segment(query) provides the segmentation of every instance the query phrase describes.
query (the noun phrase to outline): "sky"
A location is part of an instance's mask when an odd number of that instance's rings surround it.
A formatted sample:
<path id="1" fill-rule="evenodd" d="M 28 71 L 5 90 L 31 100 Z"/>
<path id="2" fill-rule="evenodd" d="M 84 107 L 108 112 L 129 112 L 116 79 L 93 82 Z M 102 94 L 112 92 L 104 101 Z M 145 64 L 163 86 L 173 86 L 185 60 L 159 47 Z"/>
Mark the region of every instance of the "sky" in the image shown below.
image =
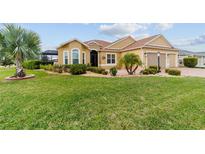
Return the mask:
<path id="1" fill-rule="evenodd" d="M 199 24 L 193 23 L 185 23 L 183 24 L 179 23 L 175 24 L 171 23 L 144 23 L 146 24 L 138 23 L 80 23 L 73 24 L 69 23 L 63 23 L 65 24 L 55 23 L 40 24 L 34 23 L 26 23 L 22 24 L 17 24 L 27 29 L 34 31 L 38 33 L 41 39 L 42 44 L 42 50 L 52 49 L 56 49 L 56 47 L 65 42 L 71 39 L 76 38 L 82 41 L 85 41 L 95 39 L 99 39 L 103 40 L 112 41 L 125 36 L 130 35 L 138 39 L 158 34 L 164 35 L 167 39 L 173 46 L 178 48 L 195 52 L 205 52 L 205 24 L 197 23 Z M 0 28 L 4 27 L 1 23 Z"/>

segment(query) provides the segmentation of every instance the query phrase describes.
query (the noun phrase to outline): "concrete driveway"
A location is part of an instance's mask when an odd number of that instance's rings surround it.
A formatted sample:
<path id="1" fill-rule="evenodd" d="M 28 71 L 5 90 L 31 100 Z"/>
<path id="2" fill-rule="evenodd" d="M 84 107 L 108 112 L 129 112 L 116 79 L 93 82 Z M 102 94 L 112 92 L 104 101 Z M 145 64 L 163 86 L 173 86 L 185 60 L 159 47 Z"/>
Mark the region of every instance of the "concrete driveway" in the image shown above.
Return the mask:
<path id="1" fill-rule="evenodd" d="M 181 70 L 181 75 L 184 76 L 200 77 L 205 77 L 205 69 L 197 68 L 178 68 L 176 69 Z"/>
<path id="2" fill-rule="evenodd" d="M 185 76 L 198 77 L 205 77 L 205 69 L 197 68 L 184 68 L 180 67 L 175 69 L 181 70 L 181 76 Z M 120 70 L 118 70 L 118 75 L 121 76 L 128 76 L 127 73 L 128 72 L 124 69 Z M 163 71 L 159 74 L 163 76 L 168 76 L 167 72 L 166 74 L 165 71 L 166 70 L 161 70 Z M 136 75 L 139 75 L 139 73 L 142 69 L 143 68 L 138 68 L 136 72 Z"/>

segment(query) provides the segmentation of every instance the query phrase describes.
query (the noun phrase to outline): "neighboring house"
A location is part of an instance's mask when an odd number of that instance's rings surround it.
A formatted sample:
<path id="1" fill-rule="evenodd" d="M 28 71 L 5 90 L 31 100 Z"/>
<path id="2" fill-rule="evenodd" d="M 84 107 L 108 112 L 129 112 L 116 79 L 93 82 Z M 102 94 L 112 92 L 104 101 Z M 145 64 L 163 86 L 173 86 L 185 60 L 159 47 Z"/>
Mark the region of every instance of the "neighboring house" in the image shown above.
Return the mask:
<path id="1" fill-rule="evenodd" d="M 58 51 L 56 50 L 47 50 L 43 52 L 42 51 L 41 58 L 42 60 L 51 61 L 57 62 L 58 60 Z"/>
<path id="2" fill-rule="evenodd" d="M 116 66 L 121 57 L 122 57 L 127 53 L 133 53 L 139 55 L 143 63 L 143 66 L 146 67 L 153 65 L 158 65 L 159 61 L 161 68 L 178 67 L 178 49 L 174 48 L 162 35 L 153 35 L 155 36 L 148 37 L 143 39 L 137 40 L 130 36 L 125 37 L 112 42 L 105 41 L 101 40 L 93 40 L 82 42 L 77 39 L 73 39 L 67 42 L 62 44 L 57 48 L 58 52 L 58 64 L 90 64 L 91 66 L 102 67 L 106 69 L 111 67 Z"/>
<path id="3" fill-rule="evenodd" d="M 179 66 L 184 66 L 183 63 L 183 59 L 187 57 L 196 57 L 198 59 L 198 63 L 196 67 L 205 67 L 205 52 L 195 52 L 184 50 L 180 50 L 179 53 L 179 59 L 178 57 L 179 61 Z"/>

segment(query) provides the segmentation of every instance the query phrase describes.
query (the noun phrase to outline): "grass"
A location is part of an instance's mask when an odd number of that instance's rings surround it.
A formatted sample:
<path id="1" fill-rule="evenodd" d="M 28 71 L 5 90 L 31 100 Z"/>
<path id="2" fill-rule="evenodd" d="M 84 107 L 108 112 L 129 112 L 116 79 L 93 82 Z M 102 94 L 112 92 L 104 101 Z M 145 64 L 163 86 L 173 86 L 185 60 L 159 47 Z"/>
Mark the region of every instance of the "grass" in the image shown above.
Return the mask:
<path id="1" fill-rule="evenodd" d="M 71 76 L 49 75 L 41 71 L 27 71 L 27 73 L 36 75 L 35 79 L 19 81 L 4 81 L 5 77 L 13 74 L 14 70 L 10 69 L 0 69 L 0 129 L 205 129 L 205 79 L 201 78 L 173 78 L 151 77 L 121 78 L 95 78 L 79 76 Z"/>

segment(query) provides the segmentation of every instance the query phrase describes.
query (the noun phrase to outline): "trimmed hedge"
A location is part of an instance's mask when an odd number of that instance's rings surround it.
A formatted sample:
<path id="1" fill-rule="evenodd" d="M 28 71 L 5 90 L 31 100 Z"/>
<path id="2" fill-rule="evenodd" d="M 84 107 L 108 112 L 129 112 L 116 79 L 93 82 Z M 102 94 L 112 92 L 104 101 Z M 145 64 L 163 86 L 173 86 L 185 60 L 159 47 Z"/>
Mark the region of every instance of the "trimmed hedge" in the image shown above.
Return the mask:
<path id="1" fill-rule="evenodd" d="M 36 60 L 27 60 L 29 61 L 24 61 L 22 65 L 24 67 L 22 68 L 29 69 L 40 69 L 40 65 L 50 65 L 48 64 L 53 65 L 53 62 L 48 62 Z"/>
<path id="2" fill-rule="evenodd" d="M 70 73 L 74 75 L 85 74 L 87 69 L 87 68 L 85 64 L 73 64 L 72 66 L 71 64 Z"/>
<path id="3" fill-rule="evenodd" d="M 160 72 L 159 70 L 158 72 L 158 67 L 156 66 L 149 66 L 149 68 L 147 68 L 141 71 L 140 73 L 144 74 L 145 75 L 154 74 L 154 75 Z"/>
<path id="4" fill-rule="evenodd" d="M 108 73 L 108 71 L 104 70 L 106 69 L 95 67 L 87 67 L 87 71 L 89 71 L 100 74 L 107 75 Z"/>
<path id="5" fill-rule="evenodd" d="M 153 68 L 148 68 L 141 71 L 141 73 L 145 75 L 154 74 L 154 75 L 157 74 L 157 70 Z"/>
<path id="6" fill-rule="evenodd" d="M 23 68 L 28 69 L 40 69 L 40 66 L 41 62 L 37 60 L 27 60 L 29 61 L 24 61 L 22 65 L 23 65 Z"/>
<path id="7" fill-rule="evenodd" d="M 165 73 L 169 73 L 167 74 L 172 75 L 180 76 L 181 75 L 181 71 L 176 69 L 167 69 L 169 68 L 165 69 Z"/>
<path id="8" fill-rule="evenodd" d="M 181 71 L 176 69 L 169 69 L 168 72 L 169 76 L 170 75 L 180 76 L 181 75 Z"/>
<path id="9" fill-rule="evenodd" d="M 195 57 L 188 57 L 183 59 L 184 66 L 188 67 L 193 68 L 197 65 L 198 61 L 199 60 Z"/>
<path id="10" fill-rule="evenodd" d="M 158 66 L 149 66 L 149 69 L 155 69 L 157 73 L 161 72 L 161 70 L 160 72 L 161 68 L 160 66 L 158 71 Z"/>

